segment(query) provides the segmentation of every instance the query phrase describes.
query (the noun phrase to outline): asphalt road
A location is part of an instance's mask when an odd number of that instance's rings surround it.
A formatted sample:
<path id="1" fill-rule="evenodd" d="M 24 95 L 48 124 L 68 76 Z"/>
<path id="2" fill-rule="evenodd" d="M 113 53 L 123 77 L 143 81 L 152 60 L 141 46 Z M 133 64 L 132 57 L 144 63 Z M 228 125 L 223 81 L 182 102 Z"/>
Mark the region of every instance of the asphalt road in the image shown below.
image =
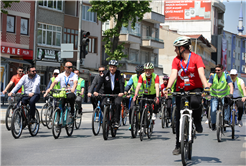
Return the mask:
<path id="1" fill-rule="evenodd" d="M 79 130 L 74 130 L 72 137 L 67 137 L 65 129 L 63 129 L 59 138 L 58 139 L 54 139 L 52 132 L 45 127 L 41 125 L 38 135 L 35 137 L 31 137 L 28 130 L 24 129 L 20 139 L 13 139 L 11 132 L 7 131 L 4 124 L 1 124 L 1 165 L 182 165 L 181 159 L 180 155 L 175 156 L 171 154 L 175 144 L 175 135 L 171 133 L 171 128 L 167 128 L 161 129 L 160 120 L 157 120 L 154 128 L 154 132 L 150 140 L 146 136 L 142 142 L 141 142 L 138 136 L 134 139 L 131 138 L 131 134 L 128 128 L 128 124 L 120 127 L 115 138 L 109 137 L 108 141 L 104 141 L 101 130 L 99 136 L 94 136 L 91 129 L 91 113 L 83 114 L 82 124 Z M 193 144 L 192 159 L 188 164 L 189 165 L 246 165 L 246 115 L 243 116 L 244 126 L 240 128 L 236 126 L 235 140 L 231 139 L 231 131 L 228 127 L 226 133 L 222 138 L 222 142 L 218 143 L 216 136 L 216 132 L 210 130 L 203 119 L 203 124 L 204 132 L 201 134 L 197 134 L 197 138 Z"/>

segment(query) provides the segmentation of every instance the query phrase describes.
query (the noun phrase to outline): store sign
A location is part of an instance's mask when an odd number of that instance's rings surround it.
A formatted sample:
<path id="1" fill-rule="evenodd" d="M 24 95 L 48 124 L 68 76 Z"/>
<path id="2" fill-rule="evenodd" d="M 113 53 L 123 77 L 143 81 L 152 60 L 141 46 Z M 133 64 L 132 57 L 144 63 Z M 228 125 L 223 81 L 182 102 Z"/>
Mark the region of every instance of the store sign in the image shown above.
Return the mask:
<path id="1" fill-rule="evenodd" d="M 23 59 L 28 59 L 32 60 L 33 58 L 33 51 L 31 50 L 24 49 L 11 47 L 1 46 L 1 53 L 9 54 L 13 55 L 17 55 L 23 57 Z"/>
<path id="2" fill-rule="evenodd" d="M 62 62 L 61 53 L 60 51 L 48 49 L 38 48 L 37 56 L 37 60 L 47 61 L 58 62 Z"/>

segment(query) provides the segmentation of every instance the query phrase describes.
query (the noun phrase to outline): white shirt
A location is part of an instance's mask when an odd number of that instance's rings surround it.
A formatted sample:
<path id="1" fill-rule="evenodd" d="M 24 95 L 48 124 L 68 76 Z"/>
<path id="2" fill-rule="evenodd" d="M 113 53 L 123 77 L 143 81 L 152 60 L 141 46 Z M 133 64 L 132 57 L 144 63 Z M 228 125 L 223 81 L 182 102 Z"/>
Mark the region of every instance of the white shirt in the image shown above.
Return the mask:
<path id="1" fill-rule="evenodd" d="M 236 81 L 235 82 L 233 82 L 233 85 L 234 85 L 233 98 L 243 97 L 242 96 L 237 85 L 237 82 Z M 243 80 L 241 80 L 241 85 L 244 84 L 244 81 Z M 233 81 L 233 80 L 232 80 Z"/>
<path id="2" fill-rule="evenodd" d="M 111 82 L 111 88 L 113 92 L 114 88 L 115 82 L 114 83 L 115 79 L 115 73 L 113 76 L 110 72 Z"/>
<path id="3" fill-rule="evenodd" d="M 77 80 L 78 82 L 78 76 L 72 72 L 70 74 L 68 77 L 65 75 L 65 70 L 64 72 L 59 74 L 55 79 L 56 81 L 60 82 L 60 86 L 61 88 L 65 88 L 72 89 L 74 85 L 74 81 L 75 81 Z"/>

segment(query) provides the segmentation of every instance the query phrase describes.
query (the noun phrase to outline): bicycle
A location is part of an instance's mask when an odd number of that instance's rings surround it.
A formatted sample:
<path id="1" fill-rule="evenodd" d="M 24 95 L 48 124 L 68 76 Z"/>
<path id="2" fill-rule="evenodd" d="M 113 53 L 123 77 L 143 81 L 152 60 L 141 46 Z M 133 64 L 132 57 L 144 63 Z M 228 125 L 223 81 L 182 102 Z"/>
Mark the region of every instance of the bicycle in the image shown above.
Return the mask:
<path id="1" fill-rule="evenodd" d="M 23 104 L 22 99 L 24 97 L 28 97 L 28 95 L 24 94 L 22 94 L 20 98 L 20 100 L 18 104 L 17 103 L 17 107 L 14 111 L 13 116 L 12 114 L 11 127 L 11 132 L 14 138 L 16 139 L 20 137 L 22 133 L 22 131 L 27 125 L 28 127 L 28 129 L 31 136 L 36 136 L 39 130 L 40 124 L 39 113 L 37 109 L 35 109 L 35 114 L 34 118 L 35 118 L 34 122 L 29 121 L 29 120 L 27 117 L 27 115 L 29 115 L 30 108 L 27 106 Z"/>
<path id="2" fill-rule="evenodd" d="M 140 129 L 141 113 L 140 109 L 140 105 L 138 101 L 138 97 L 136 100 L 136 104 L 133 107 L 131 114 L 131 134 L 132 138 L 136 138 L 137 134 Z"/>
<path id="3" fill-rule="evenodd" d="M 232 134 L 232 139 L 234 139 L 235 127 L 235 126 L 237 123 L 237 115 L 238 111 L 236 105 L 236 101 L 241 100 L 242 100 L 241 96 L 240 98 L 234 99 L 232 99 L 233 104 L 231 108 L 231 124 L 233 129 L 234 127 L 233 131 L 234 131 Z"/>
<path id="4" fill-rule="evenodd" d="M 173 134 L 176 134 L 176 115 L 175 117 L 176 113 L 176 104 L 175 102 L 172 106 L 172 119 L 171 123 L 172 129 Z"/>
<path id="5" fill-rule="evenodd" d="M 167 99 L 165 97 L 161 97 L 161 109 L 160 113 L 161 125 L 163 129 L 166 125 L 167 128 L 170 121 L 171 123 L 171 119 L 168 111 L 167 110 Z"/>
<path id="6" fill-rule="evenodd" d="M 17 108 L 17 103 L 19 100 L 21 96 L 20 92 L 19 94 L 18 92 L 15 96 L 9 97 L 8 96 L 8 101 L 9 105 L 6 111 L 5 122 L 6 127 L 8 131 L 11 130 L 11 121 L 14 110 Z"/>
<path id="7" fill-rule="evenodd" d="M 155 108 L 150 108 L 155 106 L 153 105 L 152 105 L 155 100 L 153 99 L 143 98 L 139 98 L 139 100 L 145 100 L 146 102 L 144 108 L 142 112 L 140 123 L 140 131 L 139 133 L 140 139 L 142 142 L 144 134 L 150 139 L 151 136 L 153 131 L 154 121 L 152 121 L 152 117 L 153 109 Z"/>
<path id="8" fill-rule="evenodd" d="M 121 107 L 120 121 L 120 125 L 122 121 L 124 127 L 126 125 L 127 117 L 128 111 L 129 113 L 128 106 L 126 104 L 126 100 L 130 98 L 124 97 L 122 98 Z"/>
<path id="9" fill-rule="evenodd" d="M 48 96 L 47 94 L 48 99 L 44 105 L 41 110 L 41 120 L 42 124 L 48 128 L 49 129 L 53 128 L 52 127 L 52 115 L 55 109 L 56 102 L 54 96 L 53 98 L 52 94 L 48 94 Z M 53 94 L 54 90 L 51 90 L 51 91 Z M 43 121 L 43 116 L 46 119 L 44 120 Z"/>
<path id="10" fill-rule="evenodd" d="M 98 99 L 98 103 L 97 106 L 93 112 L 92 117 L 92 131 L 95 136 L 99 134 L 101 125 L 102 125 L 103 121 L 103 114 L 101 110 L 100 103 L 101 105 L 100 99 L 101 101 L 101 96 L 98 96 L 97 99 Z"/>
<path id="11" fill-rule="evenodd" d="M 65 106 L 63 110 L 62 105 L 61 99 L 64 98 L 66 98 L 66 94 L 72 90 L 67 90 L 61 89 L 63 90 L 59 90 L 55 89 L 57 90 L 53 90 L 55 94 L 52 95 L 57 98 L 59 101 L 59 107 L 56 108 L 53 114 L 52 123 L 52 133 L 55 139 L 59 138 L 61 131 L 62 128 L 65 128 L 66 130 L 67 135 L 70 136 L 72 135 L 74 128 L 74 118 L 71 113 L 71 108 L 69 104 L 66 101 Z"/>
<path id="12" fill-rule="evenodd" d="M 224 119 L 224 107 L 222 105 L 222 98 L 214 97 L 212 95 L 212 98 L 216 98 L 218 101 L 218 110 L 216 112 L 216 129 L 217 129 L 216 133 L 218 142 L 221 142 L 222 134 L 224 135 L 224 131 L 226 131 L 226 127 L 231 127 L 232 131 L 232 139 L 234 139 L 234 125 L 233 127 L 230 123 L 229 126 L 225 126 Z"/>
<path id="13" fill-rule="evenodd" d="M 114 121 L 112 118 L 114 117 L 115 108 L 115 104 L 112 101 L 112 99 L 116 98 L 119 95 L 115 94 L 100 94 L 98 95 L 107 97 L 107 101 L 104 107 L 104 111 L 103 124 L 103 136 L 104 140 L 107 140 L 108 138 L 109 130 L 111 130 L 111 134 L 113 138 L 114 137 L 116 136 L 117 128 L 114 127 L 115 122 Z"/>
<path id="14" fill-rule="evenodd" d="M 172 96 L 181 96 L 181 102 L 184 101 L 184 107 L 181 111 L 180 109 L 180 128 L 179 133 L 180 131 L 179 137 L 179 141 L 181 144 L 181 158 L 183 165 L 186 165 L 188 159 L 189 160 L 190 160 L 192 156 L 192 142 L 193 144 L 195 137 L 196 139 L 196 132 L 194 122 L 192 116 L 193 111 L 189 108 L 189 102 L 188 98 L 190 95 L 194 95 L 199 96 L 204 92 L 196 92 L 182 91 L 180 92 L 170 92 L 174 95 Z"/>
<path id="15" fill-rule="evenodd" d="M 80 111 L 79 108 L 78 104 L 79 103 L 75 102 L 75 110 L 74 119 L 74 123 L 75 129 L 79 129 L 80 125 L 81 125 L 82 117 L 82 109 L 81 107 L 81 112 L 78 111 Z M 80 96 L 80 92 L 79 94 L 77 90 L 76 94 L 77 92 L 77 96 Z"/>

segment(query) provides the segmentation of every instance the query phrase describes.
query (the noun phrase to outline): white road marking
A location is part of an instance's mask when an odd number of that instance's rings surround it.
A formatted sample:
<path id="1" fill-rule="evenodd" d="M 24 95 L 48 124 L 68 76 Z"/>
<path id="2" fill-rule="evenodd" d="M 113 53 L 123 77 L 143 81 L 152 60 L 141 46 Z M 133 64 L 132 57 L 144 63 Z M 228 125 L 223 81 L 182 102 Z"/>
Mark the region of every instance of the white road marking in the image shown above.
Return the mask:
<path id="1" fill-rule="evenodd" d="M 240 155 L 240 158 L 246 158 L 246 151 L 242 151 Z"/>

